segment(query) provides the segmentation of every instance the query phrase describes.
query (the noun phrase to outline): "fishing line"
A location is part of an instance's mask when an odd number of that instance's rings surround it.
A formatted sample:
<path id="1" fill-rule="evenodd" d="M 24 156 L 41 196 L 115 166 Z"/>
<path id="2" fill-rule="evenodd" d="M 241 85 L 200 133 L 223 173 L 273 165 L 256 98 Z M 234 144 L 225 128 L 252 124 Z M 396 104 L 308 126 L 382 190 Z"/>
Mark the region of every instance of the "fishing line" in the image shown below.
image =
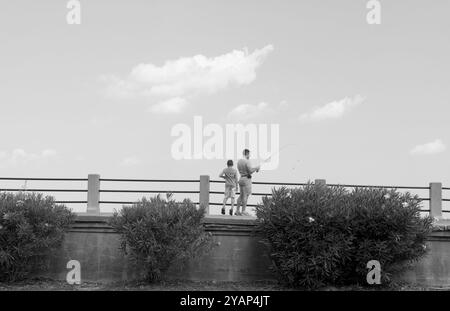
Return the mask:
<path id="1" fill-rule="evenodd" d="M 293 146 L 297 146 L 297 144 L 287 144 L 281 147 L 276 151 L 271 154 L 270 155 L 269 157 L 261 161 L 261 163 L 266 163 L 275 155 L 280 153 L 281 151 L 282 150 L 286 148 L 286 147 Z"/>

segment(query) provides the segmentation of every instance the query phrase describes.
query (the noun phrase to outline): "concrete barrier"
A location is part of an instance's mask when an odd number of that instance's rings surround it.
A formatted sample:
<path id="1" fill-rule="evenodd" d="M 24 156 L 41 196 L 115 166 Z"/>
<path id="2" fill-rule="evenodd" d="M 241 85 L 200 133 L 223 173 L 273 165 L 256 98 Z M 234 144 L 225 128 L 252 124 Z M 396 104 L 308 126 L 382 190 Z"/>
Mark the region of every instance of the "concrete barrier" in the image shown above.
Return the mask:
<path id="1" fill-rule="evenodd" d="M 450 220 L 441 220 L 437 222 L 434 232 L 433 232 L 428 236 L 427 246 L 429 250 L 428 254 L 418 262 L 414 264 L 412 268 L 397 277 L 397 279 L 411 283 L 429 286 L 450 286 Z"/>
<path id="2" fill-rule="evenodd" d="M 205 217 L 204 223 L 206 231 L 212 232 L 215 245 L 208 254 L 188 262 L 186 266 L 174 265 L 170 270 L 166 278 L 170 279 L 231 281 L 242 281 L 275 280 L 275 276 L 270 270 L 270 261 L 266 247 L 254 233 L 254 219 L 245 217 L 230 219 L 230 216 Z M 54 253 L 50 259 L 47 272 L 39 275 L 61 280 L 65 280 L 68 271 L 66 267 L 68 260 L 78 260 L 81 265 L 81 277 L 83 281 L 110 282 L 135 280 L 141 276 L 142 271 L 137 270 L 120 249 L 120 235 L 113 230 L 107 223 L 108 216 L 79 215 L 74 226 L 67 234 L 64 242 L 59 251 Z"/>
<path id="3" fill-rule="evenodd" d="M 215 245 L 211 252 L 199 258 L 189 261 L 186 266 L 174 265 L 168 272 L 167 279 L 233 281 L 246 281 L 275 280 L 276 276 L 270 269 L 270 261 L 267 248 L 254 231 L 255 225 L 253 217 L 207 216 L 204 221 L 205 229 L 213 234 Z M 79 215 L 73 228 L 67 233 L 64 243 L 59 251 L 54 253 L 49 262 L 48 269 L 42 276 L 49 277 L 55 279 L 65 280 L 68 271 L 66 267 L 68 260 L 78 260 L 81 265 L 81 276 L 83 281 L 109 282 L 138 280 L 143 275 L 120 250 L 120 235 L 111 228 L 107 223 L 108 216 Z M 435 230 L 429 237 L 427 244 L 429 248 L 429 253 L 409 270 L 395 278 L 399 280 L 429 286 L 450 286 L 450 221 L 441 220 L 437 224 Z"/>

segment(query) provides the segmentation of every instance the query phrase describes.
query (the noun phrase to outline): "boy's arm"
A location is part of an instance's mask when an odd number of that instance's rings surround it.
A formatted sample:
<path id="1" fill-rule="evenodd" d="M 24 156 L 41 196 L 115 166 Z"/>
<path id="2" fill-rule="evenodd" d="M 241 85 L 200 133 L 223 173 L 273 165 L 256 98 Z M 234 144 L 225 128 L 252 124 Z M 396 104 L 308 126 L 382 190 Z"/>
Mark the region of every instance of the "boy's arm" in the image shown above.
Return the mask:
<path id="1" fill-rule="evenodd" d="M 225 178 L 224 170 L 219 174 L 219 178 Z"/>

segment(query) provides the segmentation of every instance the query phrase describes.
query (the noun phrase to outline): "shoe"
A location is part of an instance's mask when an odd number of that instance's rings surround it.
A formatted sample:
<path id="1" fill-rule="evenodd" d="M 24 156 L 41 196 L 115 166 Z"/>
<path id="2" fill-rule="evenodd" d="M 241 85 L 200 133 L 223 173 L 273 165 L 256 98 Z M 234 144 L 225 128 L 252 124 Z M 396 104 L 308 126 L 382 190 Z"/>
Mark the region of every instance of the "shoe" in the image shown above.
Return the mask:
<path id="1" fill-rule="evenodd" d="M 221 210 L 221 214 L 224 215 L 225 215 L 225 210 L 224 206 Z"/>
<path id="2" fill-rule="evenodd" d="M 237 216 L 242 216 L 242 214 L 238 211 L 236 211 L 235 214 Z"/>
<path id="3" fill-rule="evenodd" d="M 229 211 L 229 215 L 232 216 L 233 214 L 233 209 L 230 209 Z"/>
<path id="4" fill-rule="evenodd" d="M 250 214 L 248 212 L 244 211 L 241 213 L 241 216 L 250 216 Z"/>

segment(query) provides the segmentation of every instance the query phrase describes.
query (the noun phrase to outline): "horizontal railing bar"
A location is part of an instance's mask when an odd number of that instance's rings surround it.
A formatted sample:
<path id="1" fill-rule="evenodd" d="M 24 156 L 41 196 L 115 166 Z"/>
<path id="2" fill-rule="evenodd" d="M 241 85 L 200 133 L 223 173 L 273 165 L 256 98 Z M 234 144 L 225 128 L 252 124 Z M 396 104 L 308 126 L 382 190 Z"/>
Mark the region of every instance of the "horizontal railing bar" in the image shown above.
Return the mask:
<path id="1" fill-rule="evenodd" d="M 442 201 L 450 201 L 450 199 L 442 199 Z"/>
<path id="2" fill-rule="evenodd" d="M 261 196 L 272 196 L 272 194 L 270 193 L 252 193 L 252 195 Z M 219 191 L 210 191 L 210 194 L 222 194 L 223 196 L 224 192 L 222 191 L 223 192 Z M 237 195 L 238 195 L 241 193 L 239 192 L 234 193 Z"/>
<path id="3" fill-rule="evenodd" d="M 217 206 L 221 206 L 224 204 L 222 203 L 209 203 L 209 205 Z M 245 206 L 250 207 L 255 207 L 259 205 L 255 204 L 248 204 Z M 235 205 L 236 207 L 236 204 Z"/>
<path id="4" fill-rule="evenodd" d="M 0 191 L 6 191 L 17 192 L 15 191 L 24 192 L 86 192 L 89 190 L 85 189 L 24 189 L 12 188 L 9 188 L 5 189 L 0 189 Z"/>
<path id="5" fill-rule="evenodd" d="M 137 201 L 99 201 L 100 204 L 133 204 L 139 202 Z"/>
<path id="6" fill-rule="evenodd" d="M 211 205 L 223 205 L 223 203 L 208 203 Z M 258 206 L 258 204 L 247 204 L 247 206 Z M 424 212 L 426 211 L 429 212 L 430 210 L 428 209 L 426 210 L 419 210 Z M 450 212 L 450 211 L 446 211 L 449 212 Z"/>
<path id="7" fill-rule="evenodd" d="M 412 187 L 406 186 L 392 186 L 372 185 L 357 185 L 337 184 L 326 184 L 329 186 L 338 186 L 352 188 L 379 188 L 406 189 L 410 189 L 429 190 L 430 188 L 431 187 L 427 187 L 411 186 Z"/>
<path id="8" fill-rule="evenodd" d="M 134 204 L 139 202 L 138 200 L 136 201 L 99 201 L 100 204 Z M 196 205 L 200 204 L 197 201 L 197 203 L 195 202 L 191 202 Z"/>
<path id="9" fill-rule="evenodd" d="M 168 182 L 179 183 L 177 182 L 184 183 L 192 183 L 196 182 L 197 183 L 201 181 L 199 180 L 166 180 L 140 179 L 109 179 L 101 178 L 100 181 L 117 182 Z"/>
<path id="10" fill-rule="evenodd" d="M 252 182 L 252 184 L 269 185 L 285 185 L 300 186 L 304 186 L 309 184 L 307 183 L 292 183 L 274 182 Z M 211 183 L 225 183 L 225 181 L 219 180 L 210 180 Z"/>
<path id="11" fill-rule="evenodd" d="M 385 188 L 406 189 L 412 189 L 429 190 L 430 188 L 431 187 L 421 186 L 393 186 L 371 185 L 364 185 L 342 184 L 327 184 L 325 185 L 332 186 L 350 187 L 357 188 L 355 187 L 366 188 Z M 297 185 L 299 186 L 314 185 L 314 183 L 298 183 L 268 182 L 254 182 L 251 184 L 270 185 L 291 185 L 295 186 Z M 212 180 L 209 182 L 214 183 L 225 183 L 225 181 L 217 180 Z M 445 189 L 447 188 L 442 188 Z"/>
<path id="12" fill-rule="evenodd" d="M 7 177 L 0 177 L 0 180 L 24 180 L 31 181 L 29 180 L 40 181 L 88 181 L 88 179 L 86 178 L 25 178 Z"/>
<path id="13" fill-rule="evenodd" d="M 107 190 L 99 190 L 99 192 L 112 193 L 187 193 L 198 194 L 201 192 L 199 191 L 181 191 L 157 190 L 119 190 L 109 189 Z"/>
<path id="14" fill-rule="evenodd" d="M 87 204 L 87 201 L 54 201 L 55 203 L 60 204 L 79 204 L 77 203 L 82 204 Z"/>
<path id="15" fill-rule="evenodd" d="M 252 184 L 267 185 L 283 185 L 300 186 L 305 186 L 309 184 L 307 183 L 295 183 L 271 182 L 252 182 Z"/>
<path id="16" fill-rule="evenodd" d="M 442 190 L 450 190 L 450 187 L 442 187 Z"/>

